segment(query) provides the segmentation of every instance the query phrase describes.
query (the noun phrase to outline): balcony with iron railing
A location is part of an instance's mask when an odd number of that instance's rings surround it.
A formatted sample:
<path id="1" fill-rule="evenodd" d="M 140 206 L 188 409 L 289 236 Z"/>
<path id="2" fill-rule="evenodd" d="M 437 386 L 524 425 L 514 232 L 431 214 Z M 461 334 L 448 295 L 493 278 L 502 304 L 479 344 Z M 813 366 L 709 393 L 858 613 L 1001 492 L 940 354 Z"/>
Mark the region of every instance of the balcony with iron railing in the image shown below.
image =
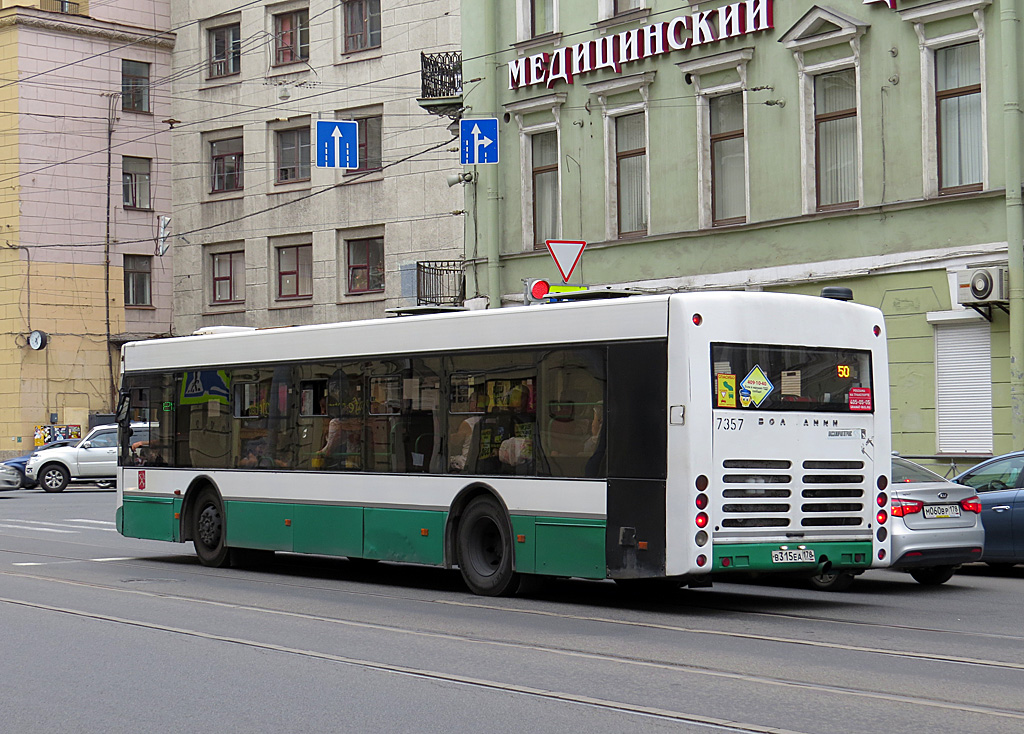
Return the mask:
<path id="1" fill-rule="evenodd" d="M 417 261 L 417 306 L 462 306 L 465 300 L 466 284 L 465 286 L 464 261 Z"/>
<path id="2" fill-rule="evenodd" d="M 462 107 L 462 64 L 461 51 L 428 54 L 421 52 L 421 97 L 417 100 L 421 107 L 434 114 L 455 116 Z"/>
<path id="3" fill-rule="evenodd" d="M 88 1 L 78 2 L 72 2 L 69 0 L 39 0 L 39 8 L 44 11 L 48 12 L 72 15 L 88 15 Z"/>

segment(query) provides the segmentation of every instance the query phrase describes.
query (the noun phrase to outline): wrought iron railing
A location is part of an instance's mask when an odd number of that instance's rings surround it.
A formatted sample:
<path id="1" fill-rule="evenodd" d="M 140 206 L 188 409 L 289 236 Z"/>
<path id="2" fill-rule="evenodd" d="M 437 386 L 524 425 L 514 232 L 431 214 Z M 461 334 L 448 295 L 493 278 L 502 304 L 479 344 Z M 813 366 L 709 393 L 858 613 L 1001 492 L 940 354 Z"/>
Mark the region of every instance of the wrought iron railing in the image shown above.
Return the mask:
<path id="1" fill-rule="evenodd" d="M 421 53 L 421 90 L 423 99 L 435 99 L 457 97 L 462 94 L 462 63 L 461 52 L 444 52 L 431 54 Z"/>
<path id="2" fill-rule="evenodd" d="M 83 7 L 83 3 L 73 2 L 66 0 L 39 0 L 41 10 L 51 12 L 67 14 L 80 15 L 84 13 L 87 6 Z"/>
<path id="3" fill-rule="evenodd" d="M 419 261 L 417 265 L 417 305 L 452 305 L 459 306 L 463 305 L 465 297 L 464 261 Z"/>

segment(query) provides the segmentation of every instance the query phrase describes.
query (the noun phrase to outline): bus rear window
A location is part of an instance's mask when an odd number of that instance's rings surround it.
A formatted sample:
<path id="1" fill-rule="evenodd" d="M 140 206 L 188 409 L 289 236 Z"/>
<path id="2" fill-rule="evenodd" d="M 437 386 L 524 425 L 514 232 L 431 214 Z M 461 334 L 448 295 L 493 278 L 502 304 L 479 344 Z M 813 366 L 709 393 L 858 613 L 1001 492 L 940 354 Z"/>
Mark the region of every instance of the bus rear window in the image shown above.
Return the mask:
<path id="1" fill-rule="evenodd" d="M 837 412 L 873 412 L 874 404 L 871 377 L 871 353 L 865 350 L 750 344 L 713 343 L 711 347 L 713 407 L 749 410 Z"/>

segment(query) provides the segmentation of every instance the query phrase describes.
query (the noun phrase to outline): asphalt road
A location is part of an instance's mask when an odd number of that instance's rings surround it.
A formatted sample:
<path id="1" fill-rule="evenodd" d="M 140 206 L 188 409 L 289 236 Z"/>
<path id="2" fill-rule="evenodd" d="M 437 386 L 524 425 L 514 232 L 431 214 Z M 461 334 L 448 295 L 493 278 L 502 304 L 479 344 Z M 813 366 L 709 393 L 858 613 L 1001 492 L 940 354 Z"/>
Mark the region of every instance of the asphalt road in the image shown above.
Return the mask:
<path id="1" fill-rule="evenodd" d="M 114 492 L 76 487 L 56 496 L 30 490 L 0 493 L 0 729 L 12 732 L 515 732 L 756 732 L 851 733 L 855 732 L 1024 732 L 1024 566 L 1000 575 L 981 565 L 965 568 L 943 587 L 926 588 L 900 572 L 870 571 L 847 593 L 816 592 L 796 584 L 717 583 L 711 589 L 681 590 L 661 599 L 642 599 L 608 582 L 559 581 L 532 598 L 480 598 L 466 592 L 456 572 L 394 564 L 357 564 L 346 560 L 278 554 L 272 564 L 257 570 L 204 568 L 195 560 L 191 546 L 125 539 L 113 529 Z"/>

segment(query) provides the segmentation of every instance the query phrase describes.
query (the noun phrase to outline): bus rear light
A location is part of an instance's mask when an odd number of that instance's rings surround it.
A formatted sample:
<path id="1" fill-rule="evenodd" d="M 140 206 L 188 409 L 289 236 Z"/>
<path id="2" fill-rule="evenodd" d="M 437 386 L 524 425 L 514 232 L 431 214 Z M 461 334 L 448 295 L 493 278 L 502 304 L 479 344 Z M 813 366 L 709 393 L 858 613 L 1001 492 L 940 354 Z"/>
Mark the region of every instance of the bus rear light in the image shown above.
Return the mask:
<path id="1" fill-rule="evenodd" d="M 696 563 L 699 567 L 703 567 L 707 562 L 707 557 L 702 554 L 697 556 Z"/>
<path id="2" fill-rule="evenodd" d="M 731 560 L 733 560 L 729 557 L 725 557 L 721 559 L 721 563 L 722 567 L 729 567 L 731 564 Z"/>
<path id="3" fill-rule="evenodd" d="M 695 520 L 696 525 L 700 528 L 704 528 L 708 525 L 709 519 L 708 514 L 701 512 L 696 515 Z"/>
<path id="4" fill-rule="evenodd" d="M 982 510 L 982 506 L 978 496 L 973 496 L 960 501 L 960 505 L 964 511 L 980 514 Z"/>
<path id="5" fill-rule="evenodd" d="M 695 313 L 692 317 L 692 321 L 695 326 L 700 326 L 703 320 L 701 315 L 699 313 Z"/>
<path id="6" fill-rule="evenodd" d="M 888 533 L 885 527 L 880 527 L 877 532 L 877 538 L 879 542 L 884 542 L 887 538 Z"/>
<path id="7" fill-rule="evenodd" d="M 888 518 L 888 513 L 884 510 L 879 510 L 876 515 L 876 519 L 879 525 L 884 524 Z"/>
<path id="8" fill-rule="evenodd" d="M 883 492 L 878 494 L 876 498 L 876 502 L 879 507 L 884 507 L 888 502 L 888 496 Z"/>
<path id="9" fill-rule="evenodd" d="M 702 510 L 706 509 L 709 503 L 708 495 L 701 493 L 695 499 L 695 504 L 698 509 Z"/>
<path id="10" fill-rule="evenodd" d="M 697 532 L 694 538 L 695 544 L 699 547 L 703 547 L 708 541 L 708 534 L 702 530 Z"/>
<path id="11" fill-rule="evenodd" d="M 886 552 L 885 549 L 880 549 L 877 554 L 878 559 L 880 560 L 884 560 L 886 556 Z"/>
<path id="12" fill-rule="evenodd" d="M 873 328 L 873 332 L 876 337 L 880 336 L 881 332 L 881 328 L 877 325 L 876 324 Z"/>
<path id="13" fill-rule="evenodd" d="M 891 508 L 893 517 L 904 517 L 922 512 L 924 504 L 922 501 L 897 498 L 893 498 Z"/>
<path id="14" fill-rule="evenodd" d="M 709 478 L 705 475 L 702 474 L 697 477 L 695 481 L 695 485 L 696 489 L 700 492 L 705 492 L 709 485 Z"/>
<path id="15" fill-rule="evenodd" d="M 638 550 L 643 551 L 647 551 L 649 546 L 648 541 L 638 541 L 637 544 Z"/>
<path id="16" fill-rule="evenodd" d="M 879 491 L 884 491 L 888 484 L 888 478 L 884 475 L 880 475 L 877 480 L 876 484 Z"/>

